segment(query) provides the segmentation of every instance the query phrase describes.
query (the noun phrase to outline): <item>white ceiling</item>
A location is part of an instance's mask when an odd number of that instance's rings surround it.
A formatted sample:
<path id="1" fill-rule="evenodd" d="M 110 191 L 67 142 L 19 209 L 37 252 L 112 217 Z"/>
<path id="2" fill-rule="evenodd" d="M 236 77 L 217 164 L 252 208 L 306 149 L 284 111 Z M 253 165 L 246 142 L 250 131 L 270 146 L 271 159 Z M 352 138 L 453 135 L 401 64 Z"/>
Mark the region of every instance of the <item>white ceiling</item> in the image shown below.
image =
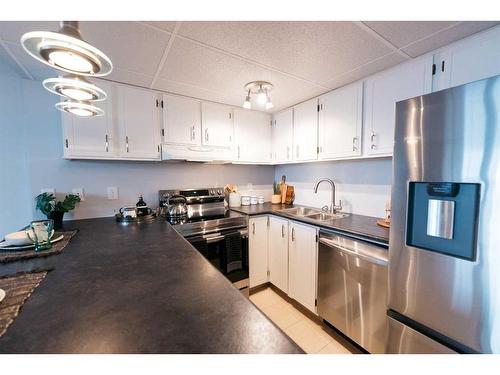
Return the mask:
<path id="1" fill-rule="evenodd" d="M 339 87 L 493 26 L 500 22 L 405 21 L 352 22 L 348 21 L 316 22 L 182 22 L 175 21 L 145 22 L 117 22 L 85 21 L 79 24 L 83 38 L 105 52 L 113 60 L 114 70 L 106 79 L 239 106 L 245 97 L 244 84 L 254 80 L 266 80 L 273 83 L 272 99 L 275 105 L 273 111 L 282 109 L 335 88 Z M 19 43 L 22 33 L 36 30 L 58 30 L 58 21 L 26 22 L 0 21 L 0 59 L 15 67 L 19 75 L 25 78 L 38 80 L 57 75 L 55 71 L 38 62 L 26 54 Z"/>

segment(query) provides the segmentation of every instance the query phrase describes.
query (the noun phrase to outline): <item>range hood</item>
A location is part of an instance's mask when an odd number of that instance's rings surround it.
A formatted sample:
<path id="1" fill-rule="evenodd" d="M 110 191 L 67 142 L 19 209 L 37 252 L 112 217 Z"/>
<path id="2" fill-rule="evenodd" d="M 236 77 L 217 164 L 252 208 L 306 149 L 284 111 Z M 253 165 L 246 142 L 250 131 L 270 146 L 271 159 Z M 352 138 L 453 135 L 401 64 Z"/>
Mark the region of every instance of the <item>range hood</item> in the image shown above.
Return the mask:
<path id="1" fill-rule="evenodd" d="M 212 147 L 200 145 L 184 145 L 162 144 L 161 147 L 161 158 L 163 161 L 180 160 L 209 163 L 214 164 L 222 164 L 231 163 L 233 158 L 233 152 L 231 148 Z"/>

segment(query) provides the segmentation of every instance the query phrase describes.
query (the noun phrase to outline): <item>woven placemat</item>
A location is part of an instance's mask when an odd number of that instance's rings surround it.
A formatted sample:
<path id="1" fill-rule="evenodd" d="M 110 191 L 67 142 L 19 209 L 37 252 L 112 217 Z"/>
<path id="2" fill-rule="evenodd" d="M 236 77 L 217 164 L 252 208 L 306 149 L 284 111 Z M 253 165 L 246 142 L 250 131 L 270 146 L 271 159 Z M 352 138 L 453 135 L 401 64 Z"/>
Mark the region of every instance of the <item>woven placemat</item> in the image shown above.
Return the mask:
<path id="1" fill-rule="evenodd" d="M 37 252 L 32 249 L 20 251 L 11 251 L 4 249 L 0 249 L 0 263 L 4 263 L 16 261 L 20 260 L 24 260 L 37 257 L 44 257 L 56 254 L 58 254 L 63 251 L 71 239 L 77 232 L 77 230 L 72 231 L 56 232 L 54 235 L 54 239 L 60 235 L 64 235 L 63 239 L 58 242 L 54 243 L 50 249 Z"/>
<path id="2" fill-rule="evenodd" d="M 25 302 L 42 281 L 48 272 L 43 270 L 42 272 L 24 273 L 0 278 L 0 288 L 4 290 L 6 294 L 4 300 L 0 302 L 0 337 L 4 335 L 10 325 L 19 314 L 21 308 Z"/>

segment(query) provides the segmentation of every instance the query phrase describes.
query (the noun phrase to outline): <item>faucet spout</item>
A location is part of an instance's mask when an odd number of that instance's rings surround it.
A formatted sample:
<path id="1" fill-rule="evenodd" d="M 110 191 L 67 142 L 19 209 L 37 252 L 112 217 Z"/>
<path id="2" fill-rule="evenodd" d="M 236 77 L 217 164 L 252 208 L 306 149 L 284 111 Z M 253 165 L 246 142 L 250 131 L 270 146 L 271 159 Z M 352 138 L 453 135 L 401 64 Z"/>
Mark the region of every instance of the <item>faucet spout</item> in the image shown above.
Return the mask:
<path id="1" fill-rule="evenodd" d="M 341 202 L 341 200 L 339 206 L 336 206 L 335 202 L 336 200 L 336 196 L 335 198 L 336 192 L 336 188 L 335 184 L 331 179 L 327 178 L 324 178 L 317 181 L 315 186 L 314 189 L 314 193 L 318 193 L 317 192 L 319 186 L 322 182 L 326 182 L 330 184 L 332 192 L 331 201 L 330 207 L 329 210 L 332 214 L 336 213 L 337 210 L 341 210 L 342 209 Z"/>

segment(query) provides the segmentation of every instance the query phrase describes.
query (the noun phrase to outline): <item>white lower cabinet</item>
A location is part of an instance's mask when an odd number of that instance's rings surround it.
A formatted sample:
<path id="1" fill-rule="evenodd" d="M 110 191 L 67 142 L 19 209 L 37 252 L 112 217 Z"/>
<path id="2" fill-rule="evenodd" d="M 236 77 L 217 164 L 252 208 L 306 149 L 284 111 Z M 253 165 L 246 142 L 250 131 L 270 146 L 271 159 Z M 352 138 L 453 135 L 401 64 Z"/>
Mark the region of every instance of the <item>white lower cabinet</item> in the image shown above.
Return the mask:
<path id="1" fill-rule="evenodd" d="M 258 217 L 249 218 L 249 282 L 250 288 L 266 283 L 268 280 L 268 216 L 260 216 Z"/>
<path id="2" fill-rule="evenodd" d="M 301 224 L 291 221 L 289 227 L 290 234 L 289 237 L 289 272 L 288 295 L 292 298 L 311 311 L 316 313 L 317 282 L 317 275 L 318 229 L 307 225 Z"/>
<path id="3" fill-rule="evenodd" d="M 288 293 L 288 260 L 289 256 L 288 251 L 288 220 L 280 218 L 271 215 L 269 218 L 268 243 L 268 255 L 269 281 L 274 285 L 285 293 Z"/>

